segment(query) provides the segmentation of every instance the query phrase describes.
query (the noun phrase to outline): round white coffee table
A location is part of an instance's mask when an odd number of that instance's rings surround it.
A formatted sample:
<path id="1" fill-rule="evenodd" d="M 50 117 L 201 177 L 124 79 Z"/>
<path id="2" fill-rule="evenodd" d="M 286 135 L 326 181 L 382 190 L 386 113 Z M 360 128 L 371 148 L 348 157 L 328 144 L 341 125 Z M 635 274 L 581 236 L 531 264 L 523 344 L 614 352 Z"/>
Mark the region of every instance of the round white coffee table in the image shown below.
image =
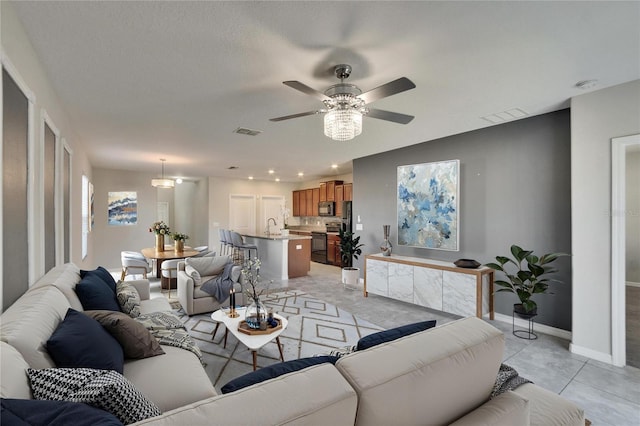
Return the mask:
<path id="1" fill-rule="evenodd" d="M 234 318 L 228 317 L 228 309 L 221 309 L 216 311 L 211 314 L 211 319 L 217 324 L 212 334 L 212 340 L 215 335 L 221 322 L 226 327 L 224 341 L 224 346 L 226 349 L 227 336 L 228 330 L 242 343 L 252 351 L 253 365 L 253 370 L 257 370 L 257 351 L 271 341 L 275 340 L 279 350 L 281 360 L 284 361 L 282 345 L 279 339 L 279 335 L 286 329 L 288 322 L 286 318 L 278 314 L 274 314 L 274 318 L 278 319 L 283 327 L 268 334 L 249 335 L 239 331 L 238 328 L 239 323 L 245 319 L 246 308 L 235 309 L 239 316 Z"/>

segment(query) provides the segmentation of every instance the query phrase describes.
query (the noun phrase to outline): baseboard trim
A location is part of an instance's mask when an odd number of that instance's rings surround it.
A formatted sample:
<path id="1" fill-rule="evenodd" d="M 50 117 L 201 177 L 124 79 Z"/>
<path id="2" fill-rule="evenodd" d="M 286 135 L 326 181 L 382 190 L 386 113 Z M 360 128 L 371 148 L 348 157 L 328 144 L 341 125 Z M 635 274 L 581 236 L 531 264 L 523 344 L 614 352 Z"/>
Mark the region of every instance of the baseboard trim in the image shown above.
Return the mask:
<path id="1" fill-rule="evenodd" d="M 640 287 L 640 283 L 627 281 L 626 284 L 626 286 L 635 287 Z"/>
<path id="2" fill-rule="evenodd" d="M 609 364 L 613 364 L 613 359 L 611 354 L 607 354 L 587 348 L 576 345 L 571 342 L 569 349 L 572 353 L 590 358 L 599 361 Z"/>
<path id="3" fill-rule="evenodd" d="M 572 333 L 569 331 L 545 325 L 544 324 L 534 323 L 534 331 L 538 331 L 542 333 L 562 338 L 571 341 L 572 337 Z M 498 313 L 495 313 L 495 320 L 507 323 L 512 324 L 512 316 L 510 316 Z M 515 322 L 516 326 L 527 329 L 529 323 L 525 320 L 516 317 Z"/>

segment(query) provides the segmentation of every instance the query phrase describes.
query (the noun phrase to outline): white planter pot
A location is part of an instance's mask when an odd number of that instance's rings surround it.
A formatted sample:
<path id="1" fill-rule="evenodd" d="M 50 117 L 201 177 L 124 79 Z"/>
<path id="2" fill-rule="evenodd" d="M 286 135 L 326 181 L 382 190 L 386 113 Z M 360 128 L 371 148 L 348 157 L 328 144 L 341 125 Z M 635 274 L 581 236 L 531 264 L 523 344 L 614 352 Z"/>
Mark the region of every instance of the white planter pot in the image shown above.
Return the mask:
<path id="1" fill-rule="evenodd" d="M 349 268 L 342 268 L 342 282 L 345 287 L 349 286 L 354 287 L 359 283 L 359 275 L 360 269 L 351 267 Z"/>

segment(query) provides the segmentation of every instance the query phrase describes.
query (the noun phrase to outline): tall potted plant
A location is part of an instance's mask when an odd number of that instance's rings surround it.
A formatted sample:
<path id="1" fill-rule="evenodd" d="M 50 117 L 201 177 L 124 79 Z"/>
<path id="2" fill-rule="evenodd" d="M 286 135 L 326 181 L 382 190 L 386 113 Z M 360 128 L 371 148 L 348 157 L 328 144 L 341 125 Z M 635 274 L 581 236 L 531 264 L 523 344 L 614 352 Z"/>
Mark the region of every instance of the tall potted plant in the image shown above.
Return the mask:
<path id="1" fill-rule="evenodd" d="M 489 263 L 485 266 L 504 273 L 507 280 L 496 280 L 495 284 L 502 287 L 495 292 L 512 292 L 518 296 L 520 303 L 514 305 L 514 312 L 521 317 L 526 319 L 537 315 L 537 303 L 531 299 L 534 294 L 553 294 L 548 291 L 550 282 L 561 282 L 547 276 L 558 271 L 549 265 L 561 256 L 569 256 L 565 253 L 547 253 L 539 257 L 533 254 L 533 250 L 525 250 L 516 245 L 511 245 L 511 252 L 513 258 L 502 256 L 496 256 L 497 263 Z"/>
<path id="2" fill-rule="evenodd" d="M 339 233 L 340 243 L 340 250 L 342 265 L 342 282 L 345 286 L 349 285 L 353 286 L 357 284 L 359 280 L 359 268 L 353 267 L 353 258 L 357 259 L 362 252 L 361 247 L 364 245 L 360 243 L 360 236 L 355 237 L 355 235 L 351 232 L 345 231 L 341 229 Z"/>

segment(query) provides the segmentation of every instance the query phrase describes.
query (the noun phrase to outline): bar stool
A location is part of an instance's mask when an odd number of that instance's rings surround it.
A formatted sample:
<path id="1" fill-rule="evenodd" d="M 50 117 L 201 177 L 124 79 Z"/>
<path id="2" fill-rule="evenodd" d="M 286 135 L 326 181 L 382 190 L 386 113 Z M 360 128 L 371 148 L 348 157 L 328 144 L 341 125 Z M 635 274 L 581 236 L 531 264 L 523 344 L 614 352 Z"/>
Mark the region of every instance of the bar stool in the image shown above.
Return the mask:
<path id="1" fill-rule="evenodd" d="M 226 254 L 225 249 L 226 251 L 226 242 L 225 233 L 223 229 L 221 228 L 219 228 L 219 233 L 220 249 L 220 253 L 221 255 Z"/>
<path id="2" fill-rule="evenodd" d="M 248 253 L 248 257 L 251 258 L 251 250 L 255 250 L 255 257 L 258 258 L 258 250 L 257 245 L 252 244 L 248 244 L 243 241 L 242 236 L 238 233 L 234 231 L 230 231 L 231 239 L 234 249 L 234 261 L 239 260 L 241 265 L 244 260 L 244 251 L 246 250 Z M 242 257 L 240 257 L 239 253 L 240 249 L 242 252 Z"/>
<path id="3" fill-rule="evenodd" d="M 224 234 L 225 248 L 225 254 L 233 254 L 233 251 L 234 247 L 230 231 L 228 229 L 224 229 L 226 230 L 223 230 Z"/>

